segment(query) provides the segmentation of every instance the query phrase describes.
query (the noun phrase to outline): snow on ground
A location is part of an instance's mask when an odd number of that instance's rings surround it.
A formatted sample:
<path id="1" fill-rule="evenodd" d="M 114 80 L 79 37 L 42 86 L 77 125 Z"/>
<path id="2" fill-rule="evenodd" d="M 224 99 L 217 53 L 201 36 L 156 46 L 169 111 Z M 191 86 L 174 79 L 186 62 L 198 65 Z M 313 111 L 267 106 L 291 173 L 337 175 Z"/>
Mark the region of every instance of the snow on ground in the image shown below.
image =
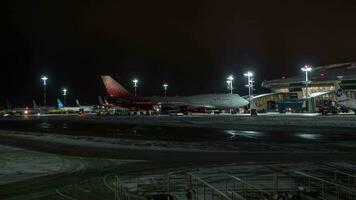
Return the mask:
<path id="1" fill-rule="evenodd" d="M 16 181 L 22 180 L 28 178 L 51 174 L 62 172 L 67 170 L 71 168 L 79 167 L 79 163 L 74 163 L 70 161 L 55 155 L 36 152 L 26 150 L 17 148 L 9 147 L 1 145 L 0 148 L 0 184 Z"/>
<path id="2" fill-rule="evenodd" d="M 205 152 L 211 150 L 211 151 L 216 150 L 214 147 L 205 147 L 200 144 L 202 143 L 195 143 L 173 142 L 169 142 L 149 140 L 134 140 L 114 138 L 93 137 L 89 136 L 76 136 L 53 134 L 48 134 L 27 132 L 13 131 L 7 131 L 1 130 L 0 135 L 5 135 L 13 137 L 28 139 L 32 139 L 42 141 L 61 143 L 75 145 L 89 146 L 98 147 L 117 148 L 134 149 L 145 149 L 156 150 L 189 151 L 203 151 Z"/>
<path id="3" fill-rule="evenodd" d="M 102 165 L 108 164 L 123 164 L 134 161 L 119 160 L 113 159 L 96 159 L 94 158 L 90 159 L 86 158 L 84 163 L 80 157 L 72 157 L 38 152 L 17 148 L 0 145 L 0 185 L 8 183 L 15 182 L 31 178 L 43 176 L 47 175 L 51 175 L 63 173 L 71 173 L 83 170 L 83 168 L 89 168 L 95 166 L 98 162 Z"/>

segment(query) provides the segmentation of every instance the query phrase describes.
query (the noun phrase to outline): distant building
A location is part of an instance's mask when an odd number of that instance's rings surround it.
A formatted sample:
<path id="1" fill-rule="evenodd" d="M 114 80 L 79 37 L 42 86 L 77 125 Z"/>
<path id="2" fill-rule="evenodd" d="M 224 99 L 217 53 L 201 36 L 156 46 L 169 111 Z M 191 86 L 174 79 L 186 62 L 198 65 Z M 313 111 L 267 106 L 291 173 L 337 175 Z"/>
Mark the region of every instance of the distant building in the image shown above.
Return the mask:
<path id="1" fill-rule="evenodd" d="M 310 111 L 315 111 L 318 105 L 326 100 L 335 101 L 334 90 L 334 83 L 338 82 L 347 96 L 354 98 L 356 97 L 356 62 L 350 62 L 348 63 L 334 64 L 325 66 L 313 67 L 313 70 L 309 74 L 309 81 L 311 81 L 308 86 L 308 100 L 306 100 L 306 95 L 305 74 L 302 72 L 297 76 L 282 79 L 268 80 L 262 82 L 262 86 L 271 90 L 271 93 L 261 95 L 253 97 L 251 105 L 258 110 L 276 110 L 277 105 L 281 105 L 281 102 L 287 102 L 292 105 L 294 101 L 304 100 L 305 102 L 301 110 L 306 108 L 307 101 L 310 106 Z"/>

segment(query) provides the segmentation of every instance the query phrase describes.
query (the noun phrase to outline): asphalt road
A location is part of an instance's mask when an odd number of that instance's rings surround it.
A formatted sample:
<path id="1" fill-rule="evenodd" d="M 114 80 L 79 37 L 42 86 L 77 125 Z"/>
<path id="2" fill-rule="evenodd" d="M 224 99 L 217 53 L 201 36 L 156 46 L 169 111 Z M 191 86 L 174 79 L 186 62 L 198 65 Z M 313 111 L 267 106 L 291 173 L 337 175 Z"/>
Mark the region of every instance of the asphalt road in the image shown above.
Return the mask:
<path id="1" fill-rule="evenodd" d="M 0 144 L 19 147 L 32 150 L 57 154 L 84 157 L 125 159 L 134 160 L 147 160 L 151 162 L 137 163 L 103 169 L 97 168 L 86 169 L 36 178 L 2 186 L 0 190 L 0 198 L 24 199 L 29 198 L 47 199 L 50 197 L 54 199 L 63 199 L 56 191 L 72 196 L 76 199 L 88 199 L 85 192 L 75 192 L 65 188 L 73 188 L 74 185 L 81 186 L 84 180 L 91 180 L 91 184 L 97 191 L 91 199 L 99 199 L 106 195 L 111 196 L 112 192 L 102 183 L 103 177 L 118 173 L 122 174 L 156 170 L 164 170 L 169 168 L 211 165 L 221 165 L 231 163 L 237 164 L 249 162 L 261 164 L 278 163 L 338 162 L 342 161 L 352 163 L 356 162 L 356 135 L 352 129 L 348 128 L 333 127 L 291 126 L 262 126 L 256 126 L 235 123 L 236 118 L 217 117 L 217 125 L 213 124 L 214 120 L 210 117 L 205 120 L 198 117 L 171 118 L 165 117 L 157 123 L 157 119 L 151 117 L 113 118 L 95 120 L 93 116 L 84 119 L 71 116 L 71 117 L 28 119 L 19 118 L 9 119 L 0 119 Z M 139 149 L 119 147 L 89 145 L 81 142 L 79 137 L 100 138 L 111 140 L 124 139 L 130 141 L 134 144 L 151 140 L 167 145 L 167 150 L 158 150 L 149 146 Z M 35 139 L 57 135 L 75 141 L 75 144 L 61 141 Z M 216 147 L 205 151 L 190 151 L 190 147 L 197 144 Z M 171 143 L 187 145 L 185 151 L 168 147 Z M 21 134 L 32 134 L 37 137 L 20 137 Z M 344 119 L 339 116 L 335 118 L 329 116 L 327 120 Z M 346 121 L 353 123 L 353 116 L 348 116 Z M 173 124 L 178 121 L 177 126 Z"/>
<path id="2" fill-rule="evenodd" d="M 352 129 L 328 128 L 319 128 L 301 127 L 293 129 L 281 127 L 256 131 L 248 127 L 242 126 L 237 129 L 222 129 L 187 127 L 179 127 L 151 125 L 140 125 L 120 123 L 106 123 L 99 121 L 81 121 L 68 119 L 50 120 L 44 118 L 40 120 L 0 120 L 0 130 L 14 131 L 14 134 L 8 134 L 0 136 L 0 143 L 34 150 L 59 154 L 110 158 L 152 160 L 185 161 L 208 162 L 242 162 L 257 161 L 261 162 L 272 161 L 283 161 L 334 160 L 355 160 L 353 155 L 356 151 L 356 136 Z M 76 136 L 101 137 L 108 139 L 126 139 L 133 143 L 143 141 L 161 141 L 160 144 L 169 145 L 171 141 L 183 145 L 184 151 L 172 149 L 168 150 L 158 150 L 150 147 L 137 149 L 121 147 L 90 146 L 77 142 L 76 145 L 53 141 L 42 141 L 31 138 L 16 137 L 16 131 L 26 132 L 47 135 L 64 135 L 72 139 Z M 219 151 L 215 148 L 198 151 L 189 151 L 191 144 L 202 144 L 206 146 L 218 146 Z"/>

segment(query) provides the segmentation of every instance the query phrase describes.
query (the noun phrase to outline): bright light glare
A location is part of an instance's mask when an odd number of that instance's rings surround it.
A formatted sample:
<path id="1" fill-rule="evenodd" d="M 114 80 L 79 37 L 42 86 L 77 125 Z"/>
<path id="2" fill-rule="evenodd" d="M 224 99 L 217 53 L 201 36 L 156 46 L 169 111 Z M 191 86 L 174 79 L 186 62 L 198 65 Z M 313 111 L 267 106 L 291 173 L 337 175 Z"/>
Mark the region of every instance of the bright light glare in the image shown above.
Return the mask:
<path id="1" fill-rule="evenodd" d="M 306 65 L 302 68 L 300 69 L 305 72 L 308 71 L 312 71 L 312 68 L 308 65 Z"/>
<path id="2" fill-rule="evenodd" d="M 44 85 L 46 85 L 46 81 L 48 80 L 48 77 L 44 76 L 42 76 L 41 79 L 42 80 Z"/>
<path id="3" fill-rule="evenodd" d="M 297 134 L 297 136 L 299 136 L 301 138 L 310 140 L 314 140 L 320 138 L 320 135 L 318 134 Z"/>
<path id="4" fill-rule="evenodd" d="M 229 75 L 227 79 L 231 81 L 235 79 L 234 78 L 233 75 Z"/>
<path id="5" fill-rule="evenodd" d="M 252 77 L 253 75 L 253 73 L 249 71 L 249 72 L 244 73 L 244 76 L 248 77 Z"/>
<path id="6" fill-rule="evenodd" d="M 138 79 L 134 79 L 132 81 L 134 84 L 135 91 L 137 87 Z M 135 97 L 136 95 L 136 91 L 135 92 Z"/>

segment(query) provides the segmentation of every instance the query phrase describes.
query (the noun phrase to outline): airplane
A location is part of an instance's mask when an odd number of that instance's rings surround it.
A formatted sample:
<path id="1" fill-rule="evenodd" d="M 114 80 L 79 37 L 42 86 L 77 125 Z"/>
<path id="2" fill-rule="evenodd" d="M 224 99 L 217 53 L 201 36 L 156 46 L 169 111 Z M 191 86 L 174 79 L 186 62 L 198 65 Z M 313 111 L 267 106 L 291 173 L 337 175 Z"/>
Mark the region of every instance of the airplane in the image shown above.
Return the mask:
<path id="1" fill-rule="evenodd" d="M 134 96 L 110 76 L 101 76 L 103 82 L 108 94 L 110 99 L 114 101 L 120 106 L 125 107 L 132 107 L 140 109 L 159 109 L 156 107 L 162 107 L 177 108 L 184 112 L 191 110 L 219 109 L 234 109 L 246 106 L 249 102 L 237 94 L 206 94 L 189 96 L 175 97 L 138 97 Z"/>
<path id="2" fill-rule="evenodd" d="M 77 113 L 81 111 L 86 112 L 92 112 L 94 111 L 94 107 L 92 106 L 81 106 L 77 98 L 76 101 L 76 106 L 74 107 L 65 107 L 61 101 L 62 100 L 57 99 L 57 101 L 58 109 L 64 111 Z"/>
<path id="3" fill-rule="evenodd" d="M 130 111 L 130 109 L 126 108 L 110 103 L 105 99 L 103 100 L 101 96 L 99 96 L 99 110 L 98 114 L 108 114 L 112 115 L 119 114 L 128 114 L 126 113 Z"/>
<path id="4" fill-rule="evenodd" d="M 41 113 L 49 113 L 52 109 L 53 111 L 54 107 L 46 106 L 39 106 L 36 102 L 35 100 L 32 101 L 33 105 L 33 109 L 36 110 Z"/>
<path id="5" fill-rule="evenodd" d="M 100 107 L 104 107 L 107 106 L 108 103 L 107 103 L 105 99 L 105 103 L 103 100 L 101 96 L 99 96 L 98 99 L 99 105 Z"/>
<path id="6" fill-rule="evenodd" d="M 76 106 L 82 109 L 83 109 L 84 112 L 93 112 L 94 108 L 94 106 L 84 106 L 80 104 L 78 99 L 76 99 Z"/>
<path id="7" fill-rule="evenodd" d="M 5 109 L 1 110 L 1 112 L 0 112 L 2 116 L 17 115 L 24 115 L 37 114 L 38 112 L 38 110 L 36 109 L 30 108 L 26 106 L 27 107 L 12 107 L 12 105 L 10 101 L 7 101 L 6 104 L 7 104 Z"/>
<path id="8" fill-rule="evenodd" d="M 345 95 L 342 90 L 342 89 L 338 83 L 335 83 L 334 85 L 335 89 L 336 103 L 340 106 L 347 109 L 351 109 L 351 110 L 355 111 L 355 115 L 356 113 L 356 99 L 350 98 Z"/>

